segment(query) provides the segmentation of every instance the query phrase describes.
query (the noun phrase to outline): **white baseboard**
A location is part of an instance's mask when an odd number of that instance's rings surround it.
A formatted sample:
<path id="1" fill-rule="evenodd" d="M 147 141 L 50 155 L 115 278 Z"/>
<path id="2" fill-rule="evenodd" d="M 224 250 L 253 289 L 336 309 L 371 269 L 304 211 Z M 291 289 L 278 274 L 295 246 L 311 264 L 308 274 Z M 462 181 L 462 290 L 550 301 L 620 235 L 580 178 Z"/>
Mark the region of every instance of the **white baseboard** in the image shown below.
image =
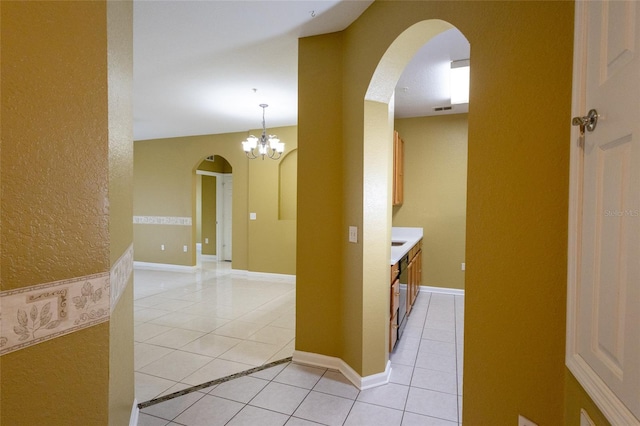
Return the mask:
<path id="1" fill-rule="evenodd" d="M 217 255 L 201 255 L 203 254 L 199 255 L 200 259 L 200 260 L 205 261 L 217 261 Z"/>
<path id="2" fill-rule="evenodd" d="M 284 274 L 257 272 L 242 270 L 232 269 L 232 274 L 243 275 L 249 278 L 259 279 L 263 279 L 293 283 L 296 283 L 296 275 Z"/>
<path id="3" fill-rule="evenodd" d="M 364 377 L 361 376 L 340 358 L 300 351 L 294 351 L 292 361 L 297 363 L 325 368 L 333 369 L 339 371 L 360 390 L 368 389 L 389 383 L 391 371 L 391 363 L 388 361 L 384 372 Z"/>
<path id="4" fill-rule="evenodd" d="M 466 290 L 462 289 L 446 288 L 442 287 L 424 286 L 420 286 L 419 291 L 423 292 L 427 292 L 443 294 L 455 295 L 464 296 Z"/>
<path id="5" fill-rule="evenodd" d="M 155 270 L 173 271 L 182 272 L 193 272 L 197 270 L 197 266 L 189 266 L 183 265 L 167 264 L 147 262 L 134 261 L 134 268 L 140 269 Z"/>
<path id="6" fill-rule="evenodd" d="M 134 398 L 132 409 L 131 413 L 129 426 L 137 426 L 139 418 L 139 411 L 137 399 Z"/>

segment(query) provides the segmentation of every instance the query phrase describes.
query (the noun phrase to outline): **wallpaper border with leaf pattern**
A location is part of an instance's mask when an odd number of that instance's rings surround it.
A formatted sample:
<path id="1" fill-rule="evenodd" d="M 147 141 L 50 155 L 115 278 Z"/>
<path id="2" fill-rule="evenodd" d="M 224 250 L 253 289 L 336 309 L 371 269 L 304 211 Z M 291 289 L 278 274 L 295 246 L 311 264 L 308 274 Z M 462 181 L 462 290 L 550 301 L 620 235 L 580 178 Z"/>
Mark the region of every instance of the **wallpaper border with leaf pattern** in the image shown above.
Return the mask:
<path id="1" fill-rule="evenodd" d="M 162 216 L 133 216 L 133 223 L 136 224 L 164 225 L 192 226 L 192 217 L 184 217 Z"/>
<path id="2" fill-rule="evenodd" d="M 0 356 L 67 334 L 108 321 L 111 313 L 127 286 L 133 271 L 133 246 L 131 245 L 112 267 L 111 271 L 17 289 L 0 292 Z"/>

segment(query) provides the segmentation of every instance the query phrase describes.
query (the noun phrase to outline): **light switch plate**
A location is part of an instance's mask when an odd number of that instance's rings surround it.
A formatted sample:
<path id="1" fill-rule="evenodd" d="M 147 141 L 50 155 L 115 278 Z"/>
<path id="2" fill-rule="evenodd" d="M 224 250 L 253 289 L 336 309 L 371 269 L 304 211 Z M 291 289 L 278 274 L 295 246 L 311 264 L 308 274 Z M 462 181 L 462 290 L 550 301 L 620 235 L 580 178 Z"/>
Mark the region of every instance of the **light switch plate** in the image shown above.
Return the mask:
<path id="1" fill-rule="evenodd" d="M 357 233 L 358 235 L 358 230 L 357 226 L 349 226 L 349 242 L 353 243 L 357 243 L 358 239 Z"/>
<path id="2" fill-rule="evenodd" d="M 256 214 L 255 212 L 250 212 L 250 220 L 256 220 L 257 215 Z"/>
<path id="3" fill-rule="evenodd" d="M 595 424 L 588 414 L 584 409 L 581 409 L 580 416 L 580 426 L 595 426 Z"/>

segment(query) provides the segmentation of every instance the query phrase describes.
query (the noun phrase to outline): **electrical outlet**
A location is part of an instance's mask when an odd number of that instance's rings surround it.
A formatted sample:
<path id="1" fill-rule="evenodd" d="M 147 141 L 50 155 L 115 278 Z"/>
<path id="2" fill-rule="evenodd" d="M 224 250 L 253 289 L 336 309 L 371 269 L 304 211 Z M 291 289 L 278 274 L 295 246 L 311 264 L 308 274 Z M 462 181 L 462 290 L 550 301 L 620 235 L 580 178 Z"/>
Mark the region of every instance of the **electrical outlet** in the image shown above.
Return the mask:
<path id="1" fill-rule="evenodd" d="M 209 239 L 207 238 L 205 238 L 205 244 L 208 244 L 209 243 Z"/>
<path id="2" fill-rule="evenodd" d="M 358 239 L 357 234 L 358 234 L 358 230 L 357 226 L 349 226 L 349 242 L 353 243 L 357 243 Z"/>
<path id="3" fill-rule="evenodd" d="M 538 426 L 537 424 L 521 415 L 519 415 L 518 420 L 518 426 Z"/>
<path id="4" fill-rule="evenodd" d="M 163 243 L 161 246 L 161 251 L 164 251 L 165 250 L 165 246 Z"/>
<path id="5" fill-rule="evenodd" d="M 465 271 L 466 267 L 465 263 L 461 263 L 461 270 L 464 271 Z"/>
<path id="6" fill-rule="evenodd" d="M 188 247 L 189 246 L 185 245 L 183 247 L 183 252 L 187 253 L 186 252 L 188 251 Z"/>

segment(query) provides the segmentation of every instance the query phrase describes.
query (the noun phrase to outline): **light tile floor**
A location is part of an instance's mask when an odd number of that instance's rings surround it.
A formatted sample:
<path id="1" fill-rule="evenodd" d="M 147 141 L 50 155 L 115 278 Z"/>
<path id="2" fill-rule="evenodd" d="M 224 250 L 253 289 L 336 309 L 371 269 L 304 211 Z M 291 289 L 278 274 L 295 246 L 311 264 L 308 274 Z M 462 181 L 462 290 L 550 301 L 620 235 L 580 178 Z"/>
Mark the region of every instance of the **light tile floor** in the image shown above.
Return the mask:
<path id="1" fill-rule="evenodd" d="M 140 413 L 138 426 L 175 425 L 336 425 L 355 426 L 396 425 L 457 426 L 461 424 L 464 297 L 426 292 L 421 292 L 411 313 L 403 337 L 390 357 L 392 368 L 391 383 L 361 392 L 337 371 L 291 363 L 283 364 L 144 408 Z M 284 282 L 234 275 L 225 263 L 205 265 L 196 273 L 135 270 L 136 342 L 136 396 L 140 402 L 235 373 L 275 360 L 291 356 L 294 347 L 293 338 L 295 294 L 294 284 Z"/>
<path id="2" fill-rule="evenodd" d="M 291 356 L 294 349 L 295 325 L 295 284 L 291 278 L 266 278 L 257 275 L 232 272 L 230 264 L 225 262 L 201 262 L 199 268 L 193 272 L 182 272 L 134 269 L 134 333 L 136 400 L 141 402 L 255 367 L 276 360 Z"/>

